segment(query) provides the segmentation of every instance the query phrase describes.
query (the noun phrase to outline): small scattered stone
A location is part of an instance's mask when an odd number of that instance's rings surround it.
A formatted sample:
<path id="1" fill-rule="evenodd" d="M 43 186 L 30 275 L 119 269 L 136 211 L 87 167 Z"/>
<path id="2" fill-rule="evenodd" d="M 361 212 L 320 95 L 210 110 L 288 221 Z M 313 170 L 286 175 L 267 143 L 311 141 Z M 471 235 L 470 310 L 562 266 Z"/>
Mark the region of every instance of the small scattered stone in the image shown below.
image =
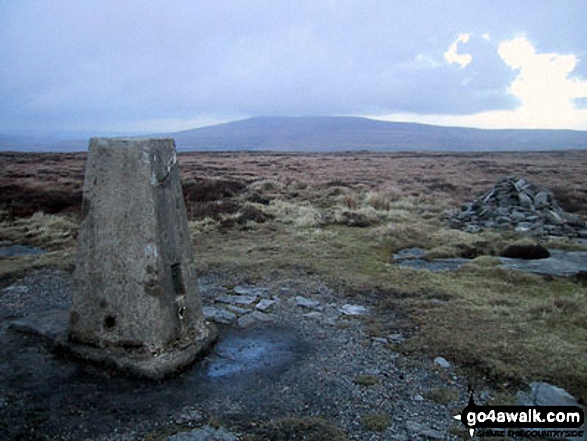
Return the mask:
<path id="1" fill-rule="evenodd" d="M 240 316 L 246 314 L 250 312 L 250 309 L 234 305 L 228 304 L 226 304 L 225 308 L 231 312 Z"/>
<path id="2" fill-rule="evenodd" d="M 393 255 L 393 259 L 396 260 L 414 259 L 418 259 L 422 258 L 425 254 L 426 250 L 417 247 L 408 248 L 404 249 Z"/>
<path id="3" fill-rule="evenodd" d="M 375 342 L 383 344 L 387 344 L 388 342 L 389 341 L 385 338 L 381 337 L 374 337 L 371 339 Z"/>
<path id="4" fill-rule="evenodd" d="M 306 308 L 315 308 L 319 306 L 321 302 L 317 301 L 311 300 L 301 296 L 297 296 L 294 298 L 297 306 L 305 307 Z"/>
<path id="5" fill-rule="evenodd" d="M 323 316 L 324 315 L 320 312 L 316 311 L 312 311 L 312 312 L 303 315 L 306 317 L 316 319 L 321 319 Z"/>
<path id="6" fill-rule="evenodd" d="M 222 308 L 211 306 L 204 306 L 202 309 L 205 318 L 216 323 L 223 324 L 231 324 L 235 322 L 237 318 L 236 315 Z"/>
<path id="7" fill-rule="evenodd" d="M 418 394 L 412 397 L 413 401 L 420 402 L 424 401 L 424 397 L 421 395 Z"/>
<path id="8" fill-rule="evenodd" d="M 345 315 L 352 316 L 360 315 L 364 315 L 368 313 L 368 310 L 364 306 L 348 304 L 346 304 L 339 308 L 339 311 Z"/>
<path id="9" fill-rule="evenodd" d="M 257 296 L 241 295 L 223 295 L 216 298 L 216 302 L 223 303 L 233 304 L 238 305 L 250 305 L 257 300 Z"/>
<path id="10" fill-rule="evenodd" d="M 233 292 L 237 295 L 251 295 L 253 290 L 252 288 L 241 286 L 240 285 L 235 287 L 234 286 Z"/>
<path id="11" fill-rule="evenodd" d="M 434 359 L 434 363 L 445 369 L 447 369 L 451 367 L 451 365 L 445 358 L 441 357 L 437 357 Z"/>
<path id="12" fill-rule="evenodd" d="M 268 322 L 273 320 L 273 317 L 268 314 L 258 311 L 254 311 L 241 317 L 237 321 L 237 326 L 240 328 L 246 328 L 260 322 Z"/>
<path id="13" fill-rule="evenodd" d="M 257 303 L 256 308 L 257 309 L 264 312 L 268 311 L 271 307 L 277 303 L 275 300 L 265 299 L 263 299 Z"/>
<path id="14" fill-rule="evenodd" d="M 387 336 L 388 340 L 394 343 L 401 343 L 401 342 L 405 341 L 405 337 L 401 334 L 397 333 L 395 333 Z"/>

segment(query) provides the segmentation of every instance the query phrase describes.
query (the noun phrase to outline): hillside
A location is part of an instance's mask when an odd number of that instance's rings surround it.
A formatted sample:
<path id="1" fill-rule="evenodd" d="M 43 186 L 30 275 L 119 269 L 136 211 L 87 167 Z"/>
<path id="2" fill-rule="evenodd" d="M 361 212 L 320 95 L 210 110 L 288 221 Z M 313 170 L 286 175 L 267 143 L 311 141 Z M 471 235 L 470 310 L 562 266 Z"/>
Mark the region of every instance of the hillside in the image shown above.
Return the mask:
<path id="1" fill-rule="evenodd" d="M 234 122 L 168 134 L 175 138 L 179 150 L 267 150 L 290 151 L 338 151 L 342 150 L 407 151 L 421 150 L 446 151 L 554 150 L 563 149 L 575 149 L 587 147 L 587 132 L 566 130 L 488 130 L 454 127 L 445 127 L 411 123 L 387 122 L 354 117 L 257 117 Z"/>
<path id="2" fill-rule="evenodd" d="M 157 133 L 148 136 L 174 137 L 179 151 L 212 151 L 216 150 L 231 151 L 247 150 L 252 151 L 264 150 L 314 152 L 353 150 L 394 151 L 527 151 L 582 149 L 587 147 L 587 131 L 559 130 L 487 130 L 457 127 L 445 127 L 412 123 L 388 122 L 356 117 L 256 117 L 248 119 L 172 133 Z M 66 134 L 60 137 L 55 134 L 45 137 L 36 134 L 32 136 L 26 134 L 8 135 L 0 133 L 0 151 L 78 151 L 87 149 L 88 138 L 99 134 L 85 136 Z"/>

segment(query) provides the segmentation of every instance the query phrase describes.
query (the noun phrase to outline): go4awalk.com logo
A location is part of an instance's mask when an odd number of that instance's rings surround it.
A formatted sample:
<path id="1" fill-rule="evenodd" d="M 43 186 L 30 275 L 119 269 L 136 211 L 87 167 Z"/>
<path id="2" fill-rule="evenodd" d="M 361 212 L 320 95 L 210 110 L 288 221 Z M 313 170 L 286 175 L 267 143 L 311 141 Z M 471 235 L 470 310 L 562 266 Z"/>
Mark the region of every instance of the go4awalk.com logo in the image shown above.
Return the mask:
<path id="1" fill-rule="evenodd" d="M 584 432 L 581 428 L 585 421 L 584 410 L 577 406 L 482 406 L 475 404 L 472 391 L 468 403 L 459 415 L 453 417 L 461 421 L 469 431 L 471 438 L 476 434 L 481 437 L 488 436 L 497 437 L 501 436 L 518 438 L 523 437 L 554 438 L 561 438 L 584 437 Z"/>

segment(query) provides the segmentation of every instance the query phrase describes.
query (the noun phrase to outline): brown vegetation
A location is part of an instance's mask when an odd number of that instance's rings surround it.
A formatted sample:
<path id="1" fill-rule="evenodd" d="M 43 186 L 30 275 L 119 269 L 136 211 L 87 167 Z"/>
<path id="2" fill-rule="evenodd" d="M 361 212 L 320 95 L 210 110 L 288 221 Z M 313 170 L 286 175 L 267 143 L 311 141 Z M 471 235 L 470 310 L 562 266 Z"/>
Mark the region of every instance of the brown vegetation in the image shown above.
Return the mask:
<path id="1" fill-rule="evenodd" d="M 185 198 L 200 271 L 236 271 L 253 281 L 262 275 L 301 272 L 320 275 L 343 296 L 372 305 L 375 312 L 368 326 L 371 335 L 401 332 L 409 337 L 394 349 L 445 357 L 474 376 L 485 378 L 504 388 L 517 381 L 545 380 L 554 382 L 587 400 L 587 362 L 584 356 L 584 343 L 587 338 L 587 288 L 584 276 L 573 279 L 549 279 L 498 268 L 494 257 L 509 246 L 526 244 L 514 231 L 472 234 L 450 229 L 445 223 L 444 212 L 484 194 L 502 175 L 515 174 L 552 190 L 565 210 L 587 214 L 587 151 L 532 153 L 371 153 L 292 154 L 243 152 L 189 153 L 179 155 Z M 0 240 L 39 246 L 52 250 L 46 261 L 28 258 L 4 259 L 2 274 L 15 273 L 24 267 L 53 264 L 71 265 L 75 236 L 75 213 L 79 212 L 85 154 L 56 155 L 0 153 Z M 426 249 L 425 259 L 460 256 L 473 259 L 456 273 L 433 273 L 394 266 L 391 254 L 412 245 Z M 260 437 L 270 432 L 287 440 L 286 425 L 265 426 Z M 571 248 L 579 246 L 562 239 L 544 245 Z M 364 420 L 365 424 L 385 426 L 385 417 Z M 320 431 L 331 433 L 326 422 Z"/>

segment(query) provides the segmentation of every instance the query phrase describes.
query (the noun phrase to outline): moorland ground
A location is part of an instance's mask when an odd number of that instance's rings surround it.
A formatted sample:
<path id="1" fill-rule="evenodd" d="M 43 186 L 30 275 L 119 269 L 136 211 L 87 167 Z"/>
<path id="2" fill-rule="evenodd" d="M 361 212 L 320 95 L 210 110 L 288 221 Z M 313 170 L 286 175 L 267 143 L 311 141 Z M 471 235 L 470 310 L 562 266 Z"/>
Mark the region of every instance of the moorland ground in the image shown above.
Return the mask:
<path id="1" fill-rule="evenodd" d="M 487 230 L 475 235 L 448 228 L 445 212 L 488 191 L 500 177 L 511 173 L 551 190 L 564 210 L 587 216 L 587 151 L 505 153 L 380 153 L 364 152 L 317 154 L 250 152 L 184 153 L 179 155 L 183 187 L 198 267 L 201 274 L 236 274 L 246 282 L 304 274 L 319 278 L 344 296 L 374 306 L 364 325 L 371 336 L 385 336 L 398 331 L 410 337 L 404 341 L 388 345 L 388 349 L 406 354 L 442 355 L 469 375 L 503 392 L 499 398 L 507 402 L 523 382 L 547 380 L 587 401 L 587 361 L 584 350 L 587 339 L 587 285 L 578 278 L 543 277 L 497 267 L 495 256 L 512 243 L 534 241 L 509 230 Z M 0 242 L 38 246 L 51 251 L 45 255 L 3 258 L 0 267 L 0 282 L 4 286 L 31 269 L 46 266 L 73 269 L 86 154 L 31 154 L 0 152 Z M 426 258 L 465 256 L 473 259 L 456 272 L 435 273 L 394 266 L 392 254 L 413 245 L 426 249 Z M 583 249 L 578 244 L 563 238 L 542 238 L 541 242 L 552 248 Z M 392 310 L 395 320 L 388 319 Z"/>

